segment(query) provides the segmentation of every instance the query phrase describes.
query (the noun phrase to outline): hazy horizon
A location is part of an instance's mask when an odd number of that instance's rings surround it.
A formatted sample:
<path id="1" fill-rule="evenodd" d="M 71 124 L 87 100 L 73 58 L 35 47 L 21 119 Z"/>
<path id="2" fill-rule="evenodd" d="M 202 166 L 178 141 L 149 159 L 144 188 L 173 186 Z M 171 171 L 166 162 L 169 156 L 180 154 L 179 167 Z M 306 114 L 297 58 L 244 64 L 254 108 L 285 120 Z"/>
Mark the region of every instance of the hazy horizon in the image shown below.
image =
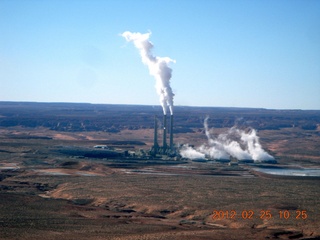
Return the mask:
<path id="1" fill-rule="evenodd" d="M 161 109 L 161 105 L 159 104 L 144 104 L 124 103 L 100 103 L 80 102 L 65 102 L 53 101 L 55 102 L 47 101 L 12 101 L 0 100 L 0 103 L 21 103 L 50 104 L 78 104 L 99 105 L 115 105 L 134 106 L 138 106 L 155 107 L 159 108 L 160 111 Z M 320 111 L 320 109 L 307 109 L 289 108 L 285 109 L 279 108 L 273 108 L 253 107 L 245 107 L 247 106 L 241 107 L 221 106 L 213 106 L 183 105 L 175 105 L 175 107 L 180 107 L 201 108 L 216 108 L 245 109 L 257 109 L 272 110 L 287 111 L 285 110 L 292 111 Z"/>

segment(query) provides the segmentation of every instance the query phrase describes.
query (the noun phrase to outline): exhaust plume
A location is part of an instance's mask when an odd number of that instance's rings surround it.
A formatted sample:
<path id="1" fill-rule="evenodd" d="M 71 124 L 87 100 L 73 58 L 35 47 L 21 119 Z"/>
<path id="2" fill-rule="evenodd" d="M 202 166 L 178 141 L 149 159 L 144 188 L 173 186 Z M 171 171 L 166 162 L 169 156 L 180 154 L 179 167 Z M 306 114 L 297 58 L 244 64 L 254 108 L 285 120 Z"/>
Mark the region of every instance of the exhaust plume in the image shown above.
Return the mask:
<path id="1" fill-rule="evenodd" d="M 205 158 L 205 154 L 198 151 L 187 145 L 183 145 L 181 150 L 180 153 L 182 157 L 190 159 L 196 159 L 200 158 L 201 159 Z"/>
<path id="2" fill-rule="evenodd" d="M 169 107 L 170 113 L 172 116 L 173 112 L 173 102 L 174 94 L 171 88 L 170 84 L 170 80 L 172 76 L 172 69 L 167 65 L 171 62 L 175 62 L 176 61 L 168 57 L 161 57 L 153 56 L 151 50 L 152 52 L 153 44 L 149 40 L 151 33 L 142 34 L 138 32 L 134 33 L 127 31 L 120 35 L 125 38 L 128 42 L 133 42 L 136 48 L 139 50 L 141 57 L 143 63 L 148 66 L 150 75 L 154 76 L 156 80 L 156 90 L 160 98 L 160 103 L 163 109 L 163 112 L 166 116 L 167 112 L 167 108 Z"/>
<path id="3" fill-rule="evenodd" d="M 204 154 L 209 157 L 215 159 L 229 159 L 231 156 L 239 160 L 243 160 L 266 161 L 274 160 L 274 157 L 267 153 L 262 147 L 260 143 L 255 129 L 251 129 L 247 132 L 243 130 L 233 127 L 229 129 L 227 133 L 223 133 L 217 136 L 218 137 L 213 137 L 208 126 L 208 121 L 209 117 L 207 117 L 204 122 L 205 133 L 208 140 L 207 144 L 202 145 L 196 149 L 192 149 L 196 152 L 200 154 Z M 181 156 L 186 155 L 185 152 L 187 149 L 189 154 L 192 150 L 185 148 L 181 148 Z M 192 155 L 196 155 L 194 151 Z"/>

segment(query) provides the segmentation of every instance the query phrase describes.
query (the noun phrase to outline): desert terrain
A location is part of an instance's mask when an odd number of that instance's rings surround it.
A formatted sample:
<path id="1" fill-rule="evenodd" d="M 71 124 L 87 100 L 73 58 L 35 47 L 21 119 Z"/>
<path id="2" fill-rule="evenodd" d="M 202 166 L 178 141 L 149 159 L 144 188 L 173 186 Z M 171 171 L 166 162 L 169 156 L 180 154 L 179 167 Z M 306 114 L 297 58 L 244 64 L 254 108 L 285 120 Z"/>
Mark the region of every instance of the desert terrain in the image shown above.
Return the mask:
<path id="1" fill-rule="evenodd" d="M 257 174 L 250 165 L 231 165 L 209 161 L 193 161 L 189 159 L 153 159 L 146 157 L 127 157 L 123 152 L 147 153 L 153 144 L 153 133 L 154 115 L 162 116 L 161 107 L 147 106 L 90 104 L 0 102 L 0 239 L 192 239 L 320 239 L 320 182 L 318 177 L 273 177 L 263 174 Z M 219 134 L 236 125 L 242 128 L 250 127 L 256 129 L 263 148 L 278 160 L 275 166 L 320 169 L 320 111 L 184 107 L 175 107 L 174 144 L 188 144 L 198 146 L 207 141 L 203 126 L 204 119 L 208 116 L 212 134 Z M 93 149 L 97 145 L 108 146 L 111 151 Z"/>

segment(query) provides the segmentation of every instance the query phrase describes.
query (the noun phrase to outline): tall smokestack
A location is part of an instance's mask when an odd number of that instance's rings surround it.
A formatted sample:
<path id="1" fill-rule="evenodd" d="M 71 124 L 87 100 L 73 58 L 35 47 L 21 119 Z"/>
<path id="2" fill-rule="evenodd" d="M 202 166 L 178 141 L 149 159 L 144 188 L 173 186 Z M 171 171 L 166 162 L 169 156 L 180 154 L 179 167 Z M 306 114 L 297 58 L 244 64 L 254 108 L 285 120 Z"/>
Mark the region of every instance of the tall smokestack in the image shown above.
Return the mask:
<path id="1" fill-rule="evenodd" d="M 170 149 L 173 150 L 173 116 L 171 113 L 170 120 Z"/>
<path id="2" fill-rule="evenodd" d="M 166 141 L 166 120 L 167 116 L 165 114 L 163 117 L 163 153 L 167 152 L 166 151 L 167 146 Z"/>
<path id="3" fill-rule="evenodd" d="M 158 150 L 158 142 L 157 137 L 158 139 L 157 134 L 158 127 L 157 122 L 157 118 L 155 114 L 154 119 L 154 154 L 157 154 Z"/>

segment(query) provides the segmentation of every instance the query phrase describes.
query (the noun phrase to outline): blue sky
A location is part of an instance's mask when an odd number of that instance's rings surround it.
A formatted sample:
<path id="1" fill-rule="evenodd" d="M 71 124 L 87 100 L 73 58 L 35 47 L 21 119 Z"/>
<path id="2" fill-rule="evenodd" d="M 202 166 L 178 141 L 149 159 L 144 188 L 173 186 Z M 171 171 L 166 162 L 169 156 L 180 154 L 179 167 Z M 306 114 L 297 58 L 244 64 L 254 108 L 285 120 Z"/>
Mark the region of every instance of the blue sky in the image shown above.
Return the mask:
<path id="1" fill-rule="evenodd" d="M 148 68 L 142 63 L 137 49 L 119 35 L 125 31 L 146 33 L 152 31 L 151 40 L 155 46 L 153 52 L 155 56 L 169 57 L 177 61 L 169 65 L 173 70 L 171 85 L 175 93 L 175 105 L 235 107 L 251 107 L 281 109 L 320 109 L 320 1 L 270 0 L 261 1 L 229 0 L 224 1 L 204 0 L 100 0 L 0 0 L 0 101 L 76 102 L 159 105 L 159 100 L 155 90 L 155 80 L 149 74 Z"/>

